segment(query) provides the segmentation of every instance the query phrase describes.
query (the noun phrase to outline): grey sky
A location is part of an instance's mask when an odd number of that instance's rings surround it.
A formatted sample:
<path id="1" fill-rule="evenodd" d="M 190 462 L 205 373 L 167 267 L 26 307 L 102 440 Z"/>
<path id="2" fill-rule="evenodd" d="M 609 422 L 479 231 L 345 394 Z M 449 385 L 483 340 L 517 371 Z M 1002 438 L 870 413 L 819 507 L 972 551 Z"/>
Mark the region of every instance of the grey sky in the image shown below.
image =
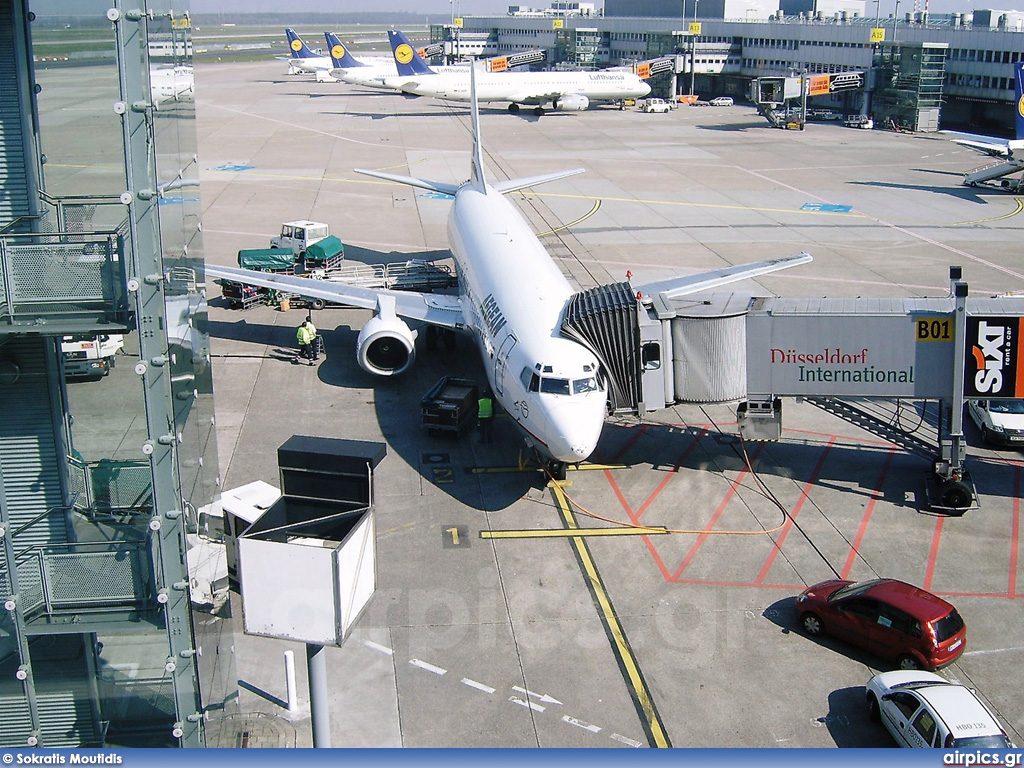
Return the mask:
<path id="1" fill-rule="evenodd" d="M 193 13 L 216 12 L 230 13 L 261 12 L 290 12 L 301 13 L 305 11 L 327 12 L 404 11 L 451 15 L 452 7 L 450 0 L 375 0 L 371 5 L 362 0 L 191 0 L 190 6 Z M 1014 0 L 992 3 L 985 0 L 927 0 L 930 13 L 970 12 L 975 9 L 1024 10 L 1024 1 Z M 509 4 L 518 4 L 540 8 L 550 5 L 549 0 L 523 0 L 517 3 L 513 0 L 455 0 L 459 12 L 464 15 L 504 15 Z M 880 0 L 880 13 L 884 18 L 895 10 L 894 0 Z M 899 15 L 915 10 L 915 0 L 899 0 Z M 869 16 L 875 14 L 875 2 L 868 0 L 864 14 Z M 923 11 L 925 0 L 918 0 L 917 8 Z M 598 7 L 603 7 L 603 0 L 593 0 Z"/>

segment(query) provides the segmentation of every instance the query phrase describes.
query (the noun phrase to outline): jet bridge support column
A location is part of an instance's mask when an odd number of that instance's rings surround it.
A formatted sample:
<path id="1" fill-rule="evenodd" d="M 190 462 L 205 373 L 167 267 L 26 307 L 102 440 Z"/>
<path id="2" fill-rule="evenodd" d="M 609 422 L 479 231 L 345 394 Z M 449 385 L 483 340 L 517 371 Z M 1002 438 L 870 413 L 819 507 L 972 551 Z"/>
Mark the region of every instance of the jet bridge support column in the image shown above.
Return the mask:
<path id="1" fill-rule="evenodd" d="M 946 415 L 949 427 L 947 436 L 943 437 L 941 431 L 939 443 L 940 455 L 935 464 L 935 475 L 926 487 L 930 506 L 939 509 L 957 510 L 961 513 L 973 503 L 975 494 L 970 478 L 963 465 L 965 450 L 963 427 L 964 381 L 967 330 L 966 300 L 968 293 L 968 285 L 960 280 L 962 272 L 961 267 L 950 267 L 951 291 L 955 301 L 954 318 L 954 358 L 952 370 L 952 392 L 948 407 L 941 408 L 940 412 Z"/>

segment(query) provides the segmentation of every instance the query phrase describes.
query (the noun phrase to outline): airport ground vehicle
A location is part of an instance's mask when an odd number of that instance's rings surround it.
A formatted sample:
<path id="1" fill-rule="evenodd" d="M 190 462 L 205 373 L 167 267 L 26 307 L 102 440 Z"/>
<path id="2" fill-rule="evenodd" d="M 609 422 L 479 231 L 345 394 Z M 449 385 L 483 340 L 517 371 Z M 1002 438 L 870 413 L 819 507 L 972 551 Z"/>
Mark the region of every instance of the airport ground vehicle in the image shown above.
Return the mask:
<path id="1" fill-rule="evenodd" d="M 1001 749 L 1014 747 L 994 716 L 972 689 L 948 681 L 934 673 L 902 670 L 877 674 L 868 681 L 866 699 L 871 719 L 882 722 L 899 746 L 915 748 Z"/>
<path id="2" fill-rule="evenodd" d="M 826 633 L 872 652 L 895 663 L 902 669 L 936 669 L 954 661 L 966 648 L 966 627 L 960 615 L 950 603 L 915 586 L 893 579 L 878 579 L 857 583 L 847 580 L 833 579 L 811 586 L 798 596 L 795 606 L 801 626 L 808 635 L 817 636 Z"/>
<path id="3" fill-rule="evenodd" d="M 648 113 L 667 113 L 673 108 L 668 102 L 660 98 L 652 98 L 646 100 L 641 107 L 641 111 Z"/>
<path id="4" fill-rule="evenodd" d="M 96 378 L 107 376 L 115 366 L 117 352 L 123 349 L 123 336 L 119 334 L 102 334 L 98 335 L 74 335 L 62 337 L 61 350 L 64 360 L 64 374 L 66 379 L 85 378 Z"/>
<path id="5" fill-rule="evenodd" d="M 853 114 L 846 117 L 843 124 L 848 127 L 868 129 L 873 128 L 873 119 L 866 115 L 857 114 Z"/>
<path id="6" fill-rule="evenodd" d="M 807 120 L 828 121 L 838 121 L 846 119 L 842 113 L 833 111 L 828 109 L 812 109 L 807 112 Z"/>
<path id="7" fill-rule="evenodd" d="M 457 437 L 469 430 L 475 425 L 477 418 L 478 387 L 475 381 L 466 379 L 444 376 L 421 398 L 421 419 L 429 434 L 449 433 Z"/>
<path id="8" fill-rule="evenodd" d="M 712 106 L 733 106 L 734 102 L 733 98 L 728 96 L 721 96 L 712 99 L 708 102 Z"/>
<path id="9" fill-rule="evenodd" d="M 328 268 L 339 265 L 344 258 L 344 246 L 338 238 L 330 235 L 328 224 L 306 220 L 297 220 L 282 224 L 281 233 L 270 241 L 271 248 L 290 250 L 295 254 L 297 261 L 312 267 Z"/>
<path id="10" fill-rule="evenodd" d="M 987 444 L 1002 445 L 1024 445 L 1024 400 L 967 400 L 967 412 L 980 430 L 983 442 Z"/>

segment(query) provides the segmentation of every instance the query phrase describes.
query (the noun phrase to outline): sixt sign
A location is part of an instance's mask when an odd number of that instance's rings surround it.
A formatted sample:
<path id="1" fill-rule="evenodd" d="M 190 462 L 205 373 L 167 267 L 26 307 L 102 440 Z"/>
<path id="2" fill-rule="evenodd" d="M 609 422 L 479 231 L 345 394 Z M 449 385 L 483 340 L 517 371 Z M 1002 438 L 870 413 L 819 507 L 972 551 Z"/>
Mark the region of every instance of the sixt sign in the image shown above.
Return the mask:
<path id="1" fill-rule="evenodd" d="M 967 317 L 967 345 L 965 365 L 964 396 L 968 398 L 1024 398 L 1024 358 L 1021 354 L 1020 345 L 1021 334 L 1024 329 L 1024 317 Z"/>

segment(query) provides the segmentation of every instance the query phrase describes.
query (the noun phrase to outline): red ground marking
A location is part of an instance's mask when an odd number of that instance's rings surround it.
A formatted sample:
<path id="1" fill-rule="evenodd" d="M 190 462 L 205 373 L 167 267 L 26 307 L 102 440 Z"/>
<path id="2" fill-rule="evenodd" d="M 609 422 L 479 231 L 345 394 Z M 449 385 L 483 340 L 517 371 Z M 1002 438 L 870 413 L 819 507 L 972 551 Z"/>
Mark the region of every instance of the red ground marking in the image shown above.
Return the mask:
<path id="1" fill-rule="evenodd" d="M 634 512 L 614 478 L 610 470 L 604 470 L 604 474 L 624 510 L 633 524 L 640 525 L 640 517 L 650 504 L 663 490 L 672 477 L 677 474 L 679 469 L 703 437 L 708 433 L 702 429 L 697 436 L 685 450 L 665 478 L 643 504 L 638 512 Z M 672 579 L 667 568 L 656 549 L 650 536 L 645 535 L 641 537 L 666 581 L 671 581 Z M 619 452 L 619 457 L 625 452 Z"/>
<path id="2" fill-rule="evenodd" d="M 645 423 L 634 428 L 634 433 L 624 446 L 620 449 L 610 461 L 609 463 L 618 463 L 621 458 L 635 443 L 644 433 L 650 425 Z"/>
<path id="3" fill-rule="evenodd" d="M 711 531 L 715 526 L 719 518 L 724 512 L 733 496 L 749 471 L 746 466 L 730 485 L 728 490 L 705 527 L 704 531 Z M 697 539 L 691 546 L 680 565 L 672 576 L 672 581 L 678 581 L 680 576 L 690 563 L 703 543 L 709 538 L 708 534 L 704 533 L 699 535 Z M 756 450 L 751 463 L 756 460 L 760 453 L 766 445 L 762 442 Z"/>
<path id="4" fill-rule="evenodd" d="M 923 589 L 930 592 L 937 558 L 943 526 L 946 518 L 942 516 L 937 517 L 924 580 Z"/>
<path id="5" fill-rule="evenodd" d="M 887 457 L 875 486 L 872 497 L 868 504 L 840 576 L 844 580 L 848 578 L 854 564 L 869 521 L 877 502 L 880 498 L 883 485 L 896 450 L 894 447 Z"/>
<path id="6" fill-rule="evenodd" d="M 813 471 L 811 476 L 805 484 L 801 495 L 792 511 L 788 516 L 781 533 L 755 581 L 756 585 L 763 583 L 775 559 L 780 552 L 785 540 L 793 526 L 795 519 L 808 497 L 809 493 L 815 482 L 831 449 L 838 438 L 834 435 L 825 447 Z"/>

